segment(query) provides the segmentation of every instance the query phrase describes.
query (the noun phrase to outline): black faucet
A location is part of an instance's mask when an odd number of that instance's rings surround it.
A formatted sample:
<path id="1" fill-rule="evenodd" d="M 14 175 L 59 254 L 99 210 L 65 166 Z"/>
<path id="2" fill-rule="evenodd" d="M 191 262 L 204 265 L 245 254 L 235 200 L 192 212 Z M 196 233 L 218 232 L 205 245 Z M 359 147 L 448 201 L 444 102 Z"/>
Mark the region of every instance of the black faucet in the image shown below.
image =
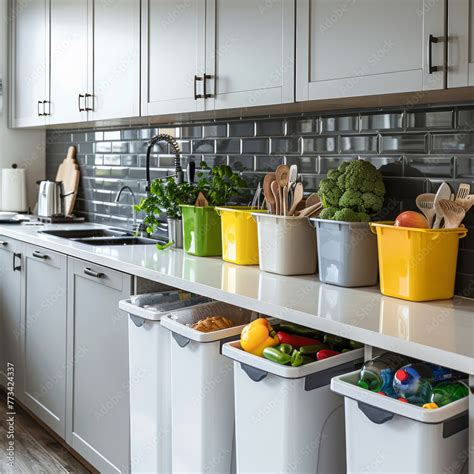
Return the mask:
<path id="1" fill-rule="evenodd" d="M 168 143 L 170 146 L 172 151 L 175 155 L 175 173 L 174 177 L 177 184 L 181 184 L 183 180 L 184 173 L 181 167 L 180 159 L 181 151 L 177 142 L 176 142 L 175 138 L 168 134 L 160 134 L 151 138 L 148 142 L 148 146 L 146 156 L 146 192 L 149 193 L 151 184 L 150 171 L 150 156 L 153 146 L 157 143 L 162 141 Z"/>

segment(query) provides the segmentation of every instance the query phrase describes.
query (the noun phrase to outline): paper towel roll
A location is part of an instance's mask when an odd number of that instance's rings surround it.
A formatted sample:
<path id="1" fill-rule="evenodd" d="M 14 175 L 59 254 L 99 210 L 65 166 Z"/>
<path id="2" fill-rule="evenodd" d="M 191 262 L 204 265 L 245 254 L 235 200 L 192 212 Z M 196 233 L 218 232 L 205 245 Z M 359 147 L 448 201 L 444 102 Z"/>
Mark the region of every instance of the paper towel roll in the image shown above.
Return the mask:
<path id="1" fill-rule="evenodd" d="M 1 188 L 1 210 L 6 211 L 23 212 L 27 211 L 26 184 L 26 170 L 18 168 L 14 164 L 12 168 L 4 169 L 2 171 Z"/>

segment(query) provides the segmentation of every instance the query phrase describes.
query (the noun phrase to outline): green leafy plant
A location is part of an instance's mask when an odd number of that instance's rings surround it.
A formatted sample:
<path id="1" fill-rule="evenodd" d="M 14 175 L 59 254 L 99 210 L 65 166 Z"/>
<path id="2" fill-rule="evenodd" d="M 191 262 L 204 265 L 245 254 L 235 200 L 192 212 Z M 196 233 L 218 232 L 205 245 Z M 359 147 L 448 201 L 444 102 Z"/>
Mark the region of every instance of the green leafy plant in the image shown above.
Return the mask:
<path id="1" fill-rule="evenodd" d="M 208 201 L 210 206 L 216 206 L 228 204 L 231 199 L 239 195 L 240 189 L 247 186 L 246 182 L 239 174 L 234 174 L 231 168 L 227 165 L 220 165 L 209 168 L 203 160 L 200 165 L 201 170 L 197 174 L 198 178 L 197 185 L 197 189 L 202 192 Z"/>
<path id="2" fill-rule="evenodd" d="M 324 207 L 319 217 L 326 219 L 354 222 L 363 222 L 370 221 L 371 217 L 380 212 L 384 203 L 385 187 L 381 173 L 369 162 L 362 160 L 355 160 L 342 163 L 338 168 L 329 171 L 327 177 L 321 181 L 318 192 Z"/>
<path id="3" fill-rule="evenodd" d="M 172 218 L 176 219 L 181 217 L 181 213 L 180 204 L 194 204 L 198 193 L 197 187 L 185 182 L 177 184 L 172 176 L 165 179 L 156 179 L 151 183 L 149 195 L 140 202 L 136 207 L 137 212 L 143 212 L 145 215 L 143 221 L 148 233 L 152 234 L 156 230 L 160 223 L 158 218 L 160 213 L 165 212 L 168 218 Z"/>

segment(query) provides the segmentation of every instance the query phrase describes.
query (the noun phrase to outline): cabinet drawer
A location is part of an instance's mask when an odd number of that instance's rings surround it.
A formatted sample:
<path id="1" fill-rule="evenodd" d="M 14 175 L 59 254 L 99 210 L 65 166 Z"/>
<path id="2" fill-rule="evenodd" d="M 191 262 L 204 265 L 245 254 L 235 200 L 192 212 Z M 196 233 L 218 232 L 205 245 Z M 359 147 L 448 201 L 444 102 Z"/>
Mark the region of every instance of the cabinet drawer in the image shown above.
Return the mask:
<path id="1" fill-rule="evenodd" d="M 6 250 L 6 251 L 18 253 L 21 249 L 22 243 L 12 238 L 1 235 L 0 236 L 0 250 Z"/>
<path id="2" fill-rule="evenodd" d="M 95 264 L 80 260 L 74 259 L 74 271 L 76 275 L 93 281 L 121 292 L 123 288 L 123 273 Z"/>
<path id="3" fill-rule="evenodd" d="M 25 251 L 25 258 L 44 263 L 45 264 L 56 268 L 60 268 L 65 258 L 63 254 L 59 253 L 37 246 L 29 245 Z"/>

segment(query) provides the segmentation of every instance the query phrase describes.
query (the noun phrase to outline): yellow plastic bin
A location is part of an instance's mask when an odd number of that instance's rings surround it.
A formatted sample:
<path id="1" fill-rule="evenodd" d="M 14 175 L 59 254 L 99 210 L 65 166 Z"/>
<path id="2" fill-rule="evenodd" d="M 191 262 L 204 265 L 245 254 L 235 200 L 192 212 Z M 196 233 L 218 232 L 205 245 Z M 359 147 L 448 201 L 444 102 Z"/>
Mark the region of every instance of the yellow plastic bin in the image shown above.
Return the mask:
<path id="1" fill-rule="evenodd" d="M 259 261 L 258 244 L 257 225 L 251 213 L 267 211 L 260 211 L 250 207 L 234 206 L 227 207 L 217 207 L 216 212 L 221 216 L 222 249 L 223 260 L 240 265 L 257 265 Z"/>
<path id="2" fill-rule="evenodd" d="M 424 301 L 448 299 L 453 297 L 454 291 L 457 257 L 458 253 L 459 239 L 465 237 L 468 230 L 464 228 L 450 229 L 424 229 L 400 227 L 385 223 L 370 223 L 372 231 L 377 234 L 379 262 L 380 286 L 382 294 L 412 301 Z"/>

